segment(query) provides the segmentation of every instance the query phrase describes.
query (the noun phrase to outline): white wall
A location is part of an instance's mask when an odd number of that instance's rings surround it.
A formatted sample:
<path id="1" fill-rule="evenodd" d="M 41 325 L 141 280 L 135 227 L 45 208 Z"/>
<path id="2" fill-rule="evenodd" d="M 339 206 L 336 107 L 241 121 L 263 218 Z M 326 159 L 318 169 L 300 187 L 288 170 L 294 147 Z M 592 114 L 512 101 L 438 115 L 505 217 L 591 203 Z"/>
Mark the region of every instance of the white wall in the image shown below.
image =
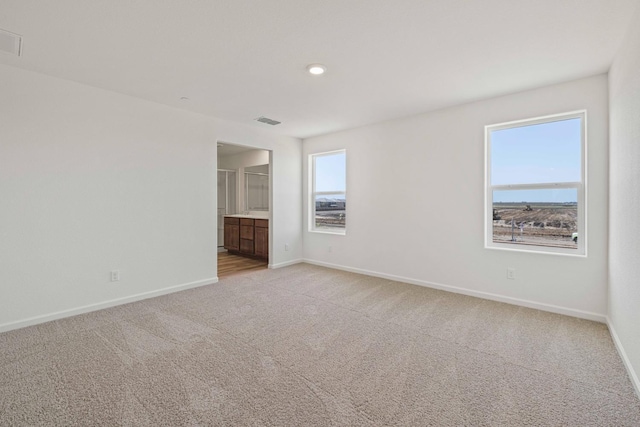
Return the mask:
<path id="1" fill-rule="evenodd" d="M 609 308 L 610 326 L 619 340 L 624 358 L 631 373 L 637 390 L 640 396 L 640 382 L 638 378 L 640 374 L 640 224 L 638 220 L 640 209 L 640 9 L 636 14 L 629 33 L 616 57 L 609 73 L 610 107 L 610 177 L 609 272 Z"/>
<path id="2" fill-rule="evenodd" d="M 216 279 L 216 140 L 227 140 L 272 150 L 275 187 L 273 217 L 276 229 L 281 231 L 271 258 L 274 264 L 281 264 L 301 258 L 301 149 L 299 139 L 276 137 L 271 133 L 178 110 L 114 93 L 5 66 L 0 66 L 0 281 L 0 331 L 184 287 L 210 283 Z M 122 280 L 116 283 L 109 282 L 109 270 L 120 269 Z M 290 243 L 291 251 L 284 252 L 284 241 Z"/>
<path id="3" fill-rule="evenodd" d="M 224 169 L 236 169 L 253 166 L 269 164 L 269 152 L 264 150 L 252 150 L 246 151 L 237 154 L 221 157 L 218 158 L 218 167 Z"/>
<path id="4" fill-rule="evenodd" d="M 305 201 L 308 197 L 307 154 L 347 148 L 347 236 L 312 233 L 304 230 L 304 258 L 309 261 L 401 279 L 414 283 L 458 288 L 464 292 L 604 321 L 607 308 L 607 242 L 608 140 L 607 77 L 602 75 L 581 80 L 460 106 L 427 114 L 381 123 L 303 141 L 303 176 Z M 484 125 L 578 110 L 588 110 L 588 204 L 589 258 L 490 250 L 484 248 Z M 506 280 L 506 267 L 516 268 L 517 280 Z M 309 206 L 306 201 L 304 216 L 306 221 Z"/>

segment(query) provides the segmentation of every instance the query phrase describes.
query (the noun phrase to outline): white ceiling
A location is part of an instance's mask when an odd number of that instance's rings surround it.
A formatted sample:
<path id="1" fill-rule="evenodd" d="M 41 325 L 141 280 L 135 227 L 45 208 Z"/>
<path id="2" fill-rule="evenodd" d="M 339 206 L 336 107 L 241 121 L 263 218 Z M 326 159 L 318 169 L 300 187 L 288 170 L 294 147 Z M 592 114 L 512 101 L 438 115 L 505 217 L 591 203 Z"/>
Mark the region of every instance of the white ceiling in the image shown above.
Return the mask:
<path id="1" fill-rule="evenodd" d="M 255 149 L 251 147 L 230 144 L 225 142 L 225 143 L 218 142 L 217 152 L 218 158 L 232 156 L 238 154 L 248 151 L 254 151 Z M 258 151 L 264 151 L 263 149 Z"/>
<path id="2" fill-rule="evenodd" d="M 291 136 L 306 137 L 428 111 L 462 103 L 606 72 L 640 0 L 171 0 L 0 0 L 0 28 L 25 36 L 21 58 L 0 52 L 0 62 L 192 111 L 260 127 Z M 329 68 L 325 76 L 313 77 L 305 71 L 306 64 L 321 62 Z M 275 128 L 252 120 L 262 115 L 283 122 Z"/>

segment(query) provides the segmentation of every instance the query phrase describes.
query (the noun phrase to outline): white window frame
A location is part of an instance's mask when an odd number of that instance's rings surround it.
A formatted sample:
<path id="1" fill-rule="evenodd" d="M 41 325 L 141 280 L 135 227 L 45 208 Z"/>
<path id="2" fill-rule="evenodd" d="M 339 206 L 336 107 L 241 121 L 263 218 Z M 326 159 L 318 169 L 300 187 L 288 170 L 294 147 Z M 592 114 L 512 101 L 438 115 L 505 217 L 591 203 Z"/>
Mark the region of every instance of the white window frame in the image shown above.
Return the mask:
<path id="1" fill-rule="evenodd" d="M 587 226 L 587 114 L 585 110 L 569 112 L 484 126 L 485 128 L 485 248 L 490 249 L 524 252 L 542 253 L 560 255 L 586 257 L 588 237 Z M 491 184 L 491 131 L 528 126 L 570 119 L 581 118 L 581 182 L 564 182 L 532 184 L 496 185 Z M 493 242 L 493 191 L 506 190 L 564 189 L 573 188 L 577 190 L 578 241 L 576 249 L 531 245 L 521 245 L 505 242 Z"/>
<path id="2" fill-rule="evenodd" d="M 316 212 L 316 205 L 315 201 L 317 196 L 342 194 L 346 198 L 347 191 L 346 178 L 347 174 L 346 167 L 346 149 L 325 152 L 309 154 L 309 169 L 310 173 L 309 178 L 309 217 L 308 221 L 309 225 L 309 232 L 330 234 L 345 235 L 347 227 L 347 219 L 345 216 L 345 224 L 344 228 L 329 229 L 325 228 L 317 228 L 315 220 Z M 316 164 L 315 159 L 319 157 L 334 155 L 341 153 L 345 154 L 345 191 L 326 191 L 316 192 Z M 345 214 L 346 212 L 346 205 L 345 207 Z"/>

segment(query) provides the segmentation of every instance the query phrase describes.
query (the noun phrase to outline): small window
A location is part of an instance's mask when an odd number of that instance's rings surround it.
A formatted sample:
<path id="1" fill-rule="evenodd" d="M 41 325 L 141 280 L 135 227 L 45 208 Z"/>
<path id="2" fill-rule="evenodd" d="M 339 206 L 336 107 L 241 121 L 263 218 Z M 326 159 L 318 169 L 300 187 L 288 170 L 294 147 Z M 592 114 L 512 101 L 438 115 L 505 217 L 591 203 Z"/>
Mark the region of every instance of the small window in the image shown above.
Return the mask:
<path id="1" fill-rule="evenodd" d="M 310 231 L 327 232 L 332 233 L 345 234 L 346 226 L 346 150 L 337 151 L 310 155 L 310 184 L 311 188 L 310 195 Z"/>
<path id="2" fill-rule="evenodd" d="M 578 255 L 586 255 L 586 239 L 585 214 L 586 210 L 585 167 L 585 128 L 586 112 L 578 112 L 488 126 L 485 127 L 486 171 L 486 221 L 485 246 L 489 248 L 545 252 Z"/>

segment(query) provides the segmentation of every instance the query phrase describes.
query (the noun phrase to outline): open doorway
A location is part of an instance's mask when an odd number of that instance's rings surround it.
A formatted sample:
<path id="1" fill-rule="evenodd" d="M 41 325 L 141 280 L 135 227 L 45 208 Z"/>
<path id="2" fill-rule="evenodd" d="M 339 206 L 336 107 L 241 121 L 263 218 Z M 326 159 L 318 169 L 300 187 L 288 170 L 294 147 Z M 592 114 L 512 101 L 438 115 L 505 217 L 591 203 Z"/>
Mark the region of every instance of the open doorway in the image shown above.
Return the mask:
<path id="1" fill-rule="evenodd" d="M 269 260 L 269 237 L 271 225 L 271 151 L 223 142 L 218 142 L 217 200 L 218 248 L 218 277 L 223 278 L 227 276 L 263 268 L 267 268 Z"/>

